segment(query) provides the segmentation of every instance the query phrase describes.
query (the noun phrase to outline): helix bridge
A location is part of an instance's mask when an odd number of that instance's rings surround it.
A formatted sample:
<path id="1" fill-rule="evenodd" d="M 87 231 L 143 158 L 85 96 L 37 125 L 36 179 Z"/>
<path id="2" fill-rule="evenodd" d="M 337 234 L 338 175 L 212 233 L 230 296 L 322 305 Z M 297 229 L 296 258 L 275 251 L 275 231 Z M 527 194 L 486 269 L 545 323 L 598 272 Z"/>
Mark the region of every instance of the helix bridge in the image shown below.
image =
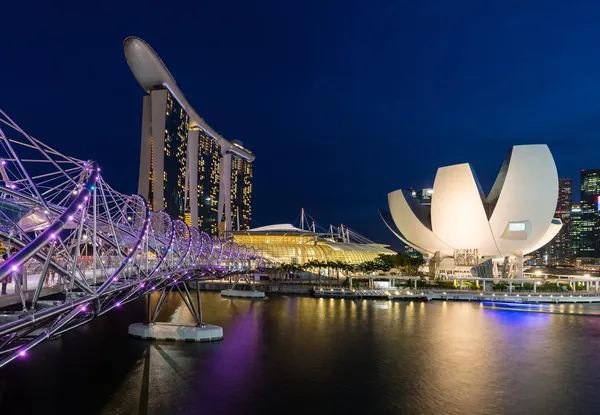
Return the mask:
<path id="1" fill-rule="evenodd" d="M 80 160 L 63 154 L 28 134 L 0 109 L 0 241 L 7 252 L 6 259 L 0 266 L 0 281 L 13 278 L 18 298 L 17 311 L 0 317 L 0 368 L 15 359 L 28 355 L 28 351 L 44 341 L 58 336 L 127 303 L 160 290 L 157 307 L 153 313 L 148 310 L 150 321 L 154 321 L 159 310 L 171 291 L 178 291 L 198 324 L 203 323 L 193 305 L 187 282 L 235 276 L 246 276 L 264 263 L 262 251 L 210 236 L 163 212 L 152 212 L 145 200 L 137 195 L 125 195 L 115 190 L 103 179 L 101 168 L 96 162 Z M 47 294 L 45 283 L 50 276 L 59 282 L 50 300 L 39 299 Z M 25 275 L 38 278 L 34 290 L 26 291 L 22 281 Z"/>

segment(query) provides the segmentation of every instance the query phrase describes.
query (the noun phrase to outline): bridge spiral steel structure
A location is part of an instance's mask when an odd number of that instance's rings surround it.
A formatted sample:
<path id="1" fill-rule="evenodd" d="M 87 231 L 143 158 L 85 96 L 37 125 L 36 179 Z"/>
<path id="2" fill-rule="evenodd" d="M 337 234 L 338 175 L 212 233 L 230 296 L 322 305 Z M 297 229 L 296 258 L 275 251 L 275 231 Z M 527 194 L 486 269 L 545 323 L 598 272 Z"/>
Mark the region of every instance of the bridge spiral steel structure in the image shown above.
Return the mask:
<path id="1" fill-rule="evenodd" d="M 0 241 L 7 251 L 7 258 L 0 266 L 0 281 L 13 278 L 22 309 L 18 314 L 0 316 L 0 367 L 21 356 L 45 340 L 60 335 L 126 303 L 158 290 L 162 291 L 160 302 L 175 287 L 180 290 L 179 283 L 189 280 L 199 280 L 246 273 L 262 265 L 263 251 L 211 237 L 162 212 L 152 212 L 142 197 L 135 195 L 128 196 L 117 192 L 106 183 L 96 162 L 80 160 L 63 154 L 29 135 L 0 109 Z M 49 276 L 59 281 L 60 299 L 56 301 L 40 301 L 40 295 Z M 39 276 L 35 291 L 27 292 L 22 288 L 25 274 Z"/>

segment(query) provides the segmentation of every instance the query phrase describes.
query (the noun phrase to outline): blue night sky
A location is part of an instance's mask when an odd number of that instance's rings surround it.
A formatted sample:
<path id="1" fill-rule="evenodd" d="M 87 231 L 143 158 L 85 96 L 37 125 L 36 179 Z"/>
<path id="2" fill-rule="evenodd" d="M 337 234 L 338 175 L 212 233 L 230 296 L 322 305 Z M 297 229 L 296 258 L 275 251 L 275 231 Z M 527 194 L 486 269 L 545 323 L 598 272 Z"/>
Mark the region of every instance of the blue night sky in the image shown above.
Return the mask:
<path id="1" fill-rule="evenodd" d="M 488 192 L 508 149 L 515 144 L 547 143 L 554 155 L 560 175 L 579 180 L 579 169 L 600 167 L 600 58 L 598 53 L 600 1 L 523 1 L 427 0 L 416 2 L 337 0 L 273 1 L 229 1 L 9 2 L 2 7 L 0 70 L 3 79 L 0 106 L 30 133 L 69 155 L 100 161 L 105 177 L 121 192 L 136 192 L 143 92 L 131 73 L 123 56 L 122 41 L 128 35 L 140 36 L 158 52 L 199 114 L 226 137 L 239 139 L 256 154 L 254 188 L 254 226 L 294 221 L 302 206 L 323 225 L 343 223 L 373 239 L 389 243 L 395 240 L 380 220 L 376 209 L 387 206 L 387 193 L 401 187 L 430 187 L 438 166 L 470 161 L 484 188 Z"/>

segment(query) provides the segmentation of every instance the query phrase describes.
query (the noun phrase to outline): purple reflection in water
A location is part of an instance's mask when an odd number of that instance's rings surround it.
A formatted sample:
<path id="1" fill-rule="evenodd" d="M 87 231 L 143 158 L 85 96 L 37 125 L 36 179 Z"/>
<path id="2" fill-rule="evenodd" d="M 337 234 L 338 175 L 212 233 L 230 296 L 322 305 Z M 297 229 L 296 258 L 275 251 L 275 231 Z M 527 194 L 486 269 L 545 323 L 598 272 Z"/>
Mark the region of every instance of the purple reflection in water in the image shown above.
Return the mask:
<path id="1" fill-rule="evenodd" d="M 260 377 L 257 373 L 260 369 L 256 355 L 260 353 L 260 322 L 256 315 L 255 304 L 251 304 L 247 312 L 236 317 L 234 325 L 224 327 L 224 338 L 220 344 L 220 346 L 210 358 L 206 369 L 210 372 L 211 383 L 203 386 L 206 391 L 206 396 L 212 396 L 209 405 L 215 405 L 214 410 L 223 413 L 240 413 L 240 408 L 234 406 L 236 402 L 244 402 L 249 398 L 241 396 L 251 393 L 254 382 Z M 232 394 L 236 394 L 239 399 L 231 400 Z"/>

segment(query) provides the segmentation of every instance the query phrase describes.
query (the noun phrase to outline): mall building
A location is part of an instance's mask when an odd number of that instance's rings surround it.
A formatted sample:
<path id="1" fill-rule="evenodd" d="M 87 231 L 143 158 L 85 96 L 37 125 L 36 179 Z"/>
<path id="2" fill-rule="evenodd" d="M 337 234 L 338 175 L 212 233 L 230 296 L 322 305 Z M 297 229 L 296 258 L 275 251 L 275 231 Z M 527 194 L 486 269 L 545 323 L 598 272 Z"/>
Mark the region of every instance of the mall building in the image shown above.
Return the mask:
<path id="1" fill-rule="evenodd" d="M 232 232 L 233 241 L 241 245 L 251 246 L 262 250 L 264 257 L 280 263 L 288 263 L 303 264 L 310 261 L 329 262 L 338 261 L 350 264 L 358 264 L 376 259 L 380 254 L 391 255 L 397 254 L 385 245 L 377 244 L 362 238 L 360 242 L 353 240 L 347 230 L 341 233 L 323 232 L 316 232 L 314 227 L 307 230 L 295 227 L 290 224 L 279 224 Z"/>
<path id="2" fill-rule="evenodd" d="M 164 210 L 173 217 L 183 220 L 189 225 L 212 235 L 239 229 L 250 228 L 252 192 L 252 163 L 255 156 L 237 140 L 228 141 L 208 125 L 195 111 L 156 52 L 144 41 L 135 37 L 128 37 L 124 42 L 124 49 L 127 62 L 135 77 L 146 93 L 143 99 L 141 149 L 138 191 L 149 203 L 153 210 Z"/>

